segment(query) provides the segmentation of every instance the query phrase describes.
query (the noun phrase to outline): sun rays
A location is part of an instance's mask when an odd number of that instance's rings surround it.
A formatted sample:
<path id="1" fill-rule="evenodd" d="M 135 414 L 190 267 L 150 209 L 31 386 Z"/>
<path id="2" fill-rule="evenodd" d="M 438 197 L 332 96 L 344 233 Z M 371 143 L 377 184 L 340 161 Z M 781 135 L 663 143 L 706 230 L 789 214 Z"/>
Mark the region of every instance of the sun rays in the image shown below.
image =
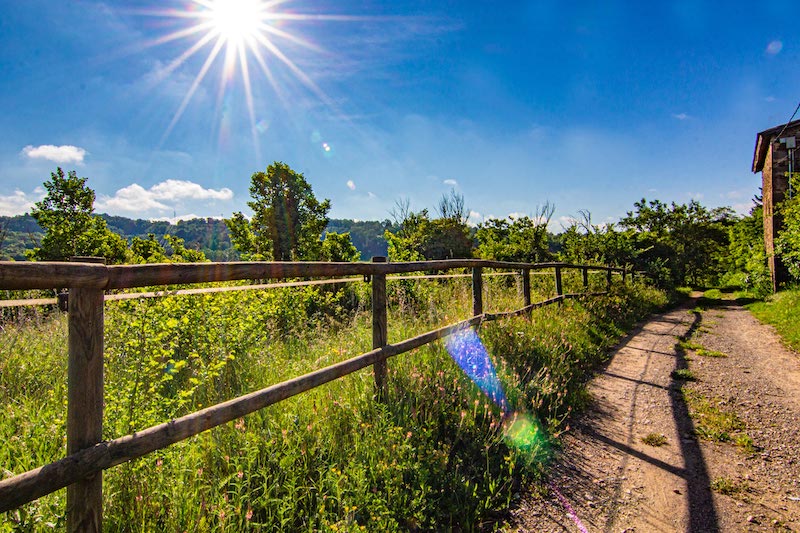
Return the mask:
<path id="1" fill-rule="evenodd" d="M 329 54 L 323 48 L 299 35 L 290 28 L 291 24 L 306 21 L 349 21 L 361 18 L 338 15 L 304 14 L 289 11 L 286 7 L 287 0 L 193 0 L 181 8 L 162 8 L 139 10 L 137 14 L 157 18 L 175 27 L 163 35 L 142 43 L 141 48 L 149 48 L 174 43 L 186 42 L 188 47 L 158 70 L 154 78 L 157 83 L 164 80 L 193 59 L 200 65 L 161 138 L 162 145 L 180 121 L 198 90 L 206 80 L 218 72 L 216 95 L 216 114 L 220 115 L 224 100 L 235 80 L 240 77 L 254 145 L 258 153 L 258 134 L 265 130 L 265 121 L 256 119 L 256 104 L 253 88 L 257 77 L 263 76 L 282 105 L 289 107 L 287 91 L 279 82 L 276 70 L 283 69 L 305 89 L 330 108 L 335 107 L 331 99 L 289 55 L 288 49 L 316 54 Z"/>

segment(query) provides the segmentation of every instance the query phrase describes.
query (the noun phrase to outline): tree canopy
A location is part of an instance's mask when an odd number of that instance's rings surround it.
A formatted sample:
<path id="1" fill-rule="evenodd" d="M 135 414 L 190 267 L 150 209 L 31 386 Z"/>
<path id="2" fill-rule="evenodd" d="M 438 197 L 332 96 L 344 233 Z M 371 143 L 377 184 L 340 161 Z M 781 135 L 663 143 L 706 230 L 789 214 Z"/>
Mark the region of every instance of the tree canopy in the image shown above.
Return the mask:
<path id="1" fill-rule="evenodd" d="M 253 200 L 247 204 L 253 210 L 253 217 L 249 220 L 240 212 L 234 213 L 231 219 L 226 220 L 232 241 L 237 249 L 246 257 L 253 259 L 270 259 L 278 261 L 305 260 L 314 260 L 319 258 L 322 250 L 321 237 L 328 223 L 329 200 L 319 201 L 314 195 L 311 187 L 302 174 L 296 172 L 284 163 L 274 162 L 263 172 L 256 172 L 251 177 L 250 193 Z"/>
<path id="2" fill-rule="evenodd" d="M 109 230 L 104 220 L 93 213 L 94 209 L 95 192 L 86 185 L 87 178 L 79 178 L 74 170 L 66 173 L 59 167 L 44 184 L 47 194 L 31 211 L 31 215 L 46 232 L 39 246 L 30 253 L 31 260 L 62 261 L 74 256 L 92 256 L 105 257 L 109 263 L 123 263 L 126 257 L 127 242 L 117 234 Z"/>

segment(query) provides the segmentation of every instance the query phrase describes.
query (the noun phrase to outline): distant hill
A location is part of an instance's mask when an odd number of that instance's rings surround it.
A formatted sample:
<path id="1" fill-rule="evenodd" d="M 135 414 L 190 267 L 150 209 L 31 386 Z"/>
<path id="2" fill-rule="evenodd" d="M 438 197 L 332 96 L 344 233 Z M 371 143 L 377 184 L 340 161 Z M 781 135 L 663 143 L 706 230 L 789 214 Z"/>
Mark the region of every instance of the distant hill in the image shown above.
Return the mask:
<path id="1" fill-rule="evenodd" d="M 134 237 L 146 238 L 151 233 L 161 240 L 166 233 L 183 238 L 188 248 L 202 250 L 206 256 L 213 261 L 231 261 L 239 259 L 239 253 L 233 248 L 224 220 L 209 218 L 198 218 L 180 221 L 174 225 L 164 221 L 155 221 L 100 214 L 111 230 L 121 235 L 129 241 Z M 25 251 L 37 247 L 43 235 L 42 230 L 29 214 L 10 217 L 0 215 L 0 260 L 26 260 Z M 348 219 L 331 219 L 326 230 L 339 233 L 349 232 L 353 243 L 361 253 L 362 260 L 368 260 L 373 256 L 385 256 L 387 252 L 387 245 L 383 236 L 385 229 L 396 230 L 396 226 L 389 221 L 356 221 Z"/>

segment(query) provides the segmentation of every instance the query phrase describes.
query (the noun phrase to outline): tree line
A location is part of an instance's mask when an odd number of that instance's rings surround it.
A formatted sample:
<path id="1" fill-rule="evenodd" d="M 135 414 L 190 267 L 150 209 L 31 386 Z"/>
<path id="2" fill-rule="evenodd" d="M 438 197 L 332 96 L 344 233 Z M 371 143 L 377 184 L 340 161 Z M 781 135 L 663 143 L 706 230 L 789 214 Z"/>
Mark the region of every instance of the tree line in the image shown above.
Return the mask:
<path id="1" fill-rule="evenodd" d="M 171 224 L 94 214 L 95 193 L 81 177 L 58 168 L 44 184 L 47 194 L 31 211 L 29 217 L 16 217 L 12 227 L 8 218 L 0 229 L 0 249 L 10 234 L 32 233 L 34 226 L 44 231 L 40 241 L 25 253 L 30 260 L 63 260 L 71 256 L 100 255 L 110 263 L 183 262 L 214 260 L 339 261 L 367 260 L 372 255 L 387 255 L 391 261 L 430 260 L 473 257 L 516 262 L 538 262 L 556 260 L 609 264 L 641 270 L 658 285 L 669 289 L 684 285 L 736 285 L 764 293 L 770 283 L 763 243 L 762 208 L 758 196 L 750 213 L 742 218 L 727 207 L 709 209 L 695 200 L 682 204 L 642 199 L 615 224 L 594 224 L 588 211 L 579 212 L 557 235 L 548 230 L 555 207 L 548 203 L 534 209 L 532 215 L 502 219 L 492 218 L 471 226 L 464 197 L 453 190 L 442 196 L 433 209 L 411 210 L 409 200 L 399 200 L 386 221 L 357 221 L 329 218 L 330 199 L 317 199 L 307 179 L 284 163 L 276 162 L 251 176 L 249 217 L 239 211 L 226 220 L 198 219 Z M 780 206 L 786 227 L 775 243 L 794 278 L 800 278 L 800 202 L 794 197 Z"/>

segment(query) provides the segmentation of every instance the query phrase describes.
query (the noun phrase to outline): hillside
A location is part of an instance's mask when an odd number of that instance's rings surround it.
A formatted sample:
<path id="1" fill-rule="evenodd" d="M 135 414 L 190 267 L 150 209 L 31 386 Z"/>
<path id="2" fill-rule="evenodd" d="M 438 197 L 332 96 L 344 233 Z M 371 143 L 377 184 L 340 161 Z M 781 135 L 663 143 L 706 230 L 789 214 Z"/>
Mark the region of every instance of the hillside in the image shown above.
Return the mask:
<path id="1" fill-rule="evenodd" d="M 233 248 L 224 220 L 212 218 L 199 218 L 178 221 L 176 225 L 165 221 L 154 221 L 101 214 L 110 229 L 121 235 L 129 241 L 134 237 L 146 238 L 151 233 L 160 239 L 166 234 L 174 235 L 185 240 L 187 248 L 200 249 L 211 261 L 230 261 L 239 259 L 239 253 Z M 0 216 L 0 260 L 26 260 L 25 251 L 36 248 L 43 234 L 42 230 L 33 218 L 28 214 L 15 216 Z M 396 230 L 395 225 L 389 221 L 356 221 L 348 219 L 331 219 L 326 230 L 339 233 L 350 232 L 352 242 L 360 252 L 363 260 L 369 260 L 372 256 L 381 255 L 385 256 L 387 252 L 387 245 L 383 236 L 386 229 Z"/>

